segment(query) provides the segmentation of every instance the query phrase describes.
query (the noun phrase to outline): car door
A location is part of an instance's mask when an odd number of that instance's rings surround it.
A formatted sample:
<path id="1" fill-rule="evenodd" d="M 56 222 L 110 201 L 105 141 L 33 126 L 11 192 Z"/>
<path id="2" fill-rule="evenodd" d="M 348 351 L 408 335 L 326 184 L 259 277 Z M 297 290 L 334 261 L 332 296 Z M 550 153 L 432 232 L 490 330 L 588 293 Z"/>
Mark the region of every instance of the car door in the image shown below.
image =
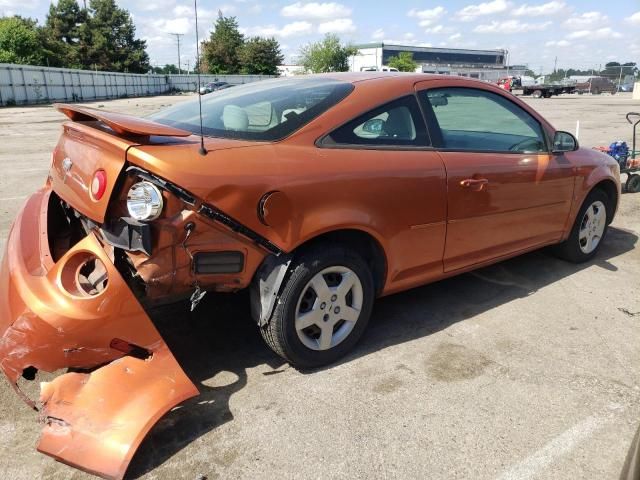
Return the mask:
<path id="1" fill-rule="evenodd" d="M 346 207 L 340 205 L 342 198 L 349 199 L 348 208 L 366 212 L 367 227 L 379 232 L 385 245 L 388 283 L 385 288 L 385 294 L 424 283 L 441 276 L 446 226 L 446 179 L 444 165 L 440 156 L 430 145 L 423 116 L 415 95 L 411 93 L 379 105 L 349 121 L 322 138 L 317 146 L 333 150 L 323 158 L 325 168 L 336 172 L 335 178 L 326 184 L 329 199 L 323 201 L 337 214 Z"/>
<path id="2" fill-rule="evenodd" d="M 563 233 L 571 205 L 574 181 L 574 168 L 564 156 L 551 154 L 548 137 L 540 121 L 507 94 L 497 92 L 492 88 L 461 81 L 436 82 L 418 83 L 418 95 L 427 120 L 433 142 L 443 159 L 447 173 L 447 229 L 444 256 L 444 271 L 449 272 L 560 240 Z"/>

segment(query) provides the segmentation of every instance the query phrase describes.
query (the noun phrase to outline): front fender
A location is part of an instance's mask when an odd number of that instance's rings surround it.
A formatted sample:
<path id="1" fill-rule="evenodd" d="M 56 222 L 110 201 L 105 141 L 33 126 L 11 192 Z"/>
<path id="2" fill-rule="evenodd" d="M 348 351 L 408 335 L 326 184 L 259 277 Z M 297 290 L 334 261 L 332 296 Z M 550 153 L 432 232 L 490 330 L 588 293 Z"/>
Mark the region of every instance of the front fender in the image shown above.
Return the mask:
<path id="1" fill-rule="evenodd" d="M 606 181 L 611 182 L 615 187 L 616 192 L 614 210 L 611 220 L 617 211 L 621 194 L 620 171 L 618 163 L 611 157 L 598 151 L 590 149 L 581 149 L 574 153 L 568 154 L 570 160 L 576 164 L 576 181 L 571 210 L 568 219 L 564 238 L 568 237 L 579 211 L 587 196 L 593 189 L 597 185 Z"/>

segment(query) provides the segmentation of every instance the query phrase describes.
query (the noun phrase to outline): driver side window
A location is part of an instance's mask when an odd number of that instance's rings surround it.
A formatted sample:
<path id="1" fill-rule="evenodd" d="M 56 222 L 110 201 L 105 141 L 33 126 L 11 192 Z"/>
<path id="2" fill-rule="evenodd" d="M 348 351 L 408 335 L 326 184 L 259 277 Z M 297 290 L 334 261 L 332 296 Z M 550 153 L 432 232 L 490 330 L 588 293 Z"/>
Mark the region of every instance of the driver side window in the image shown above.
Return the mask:
<path id="1" fill-rule="evenodd" d="M 474 88 L 439 88 L 420 92 L 419 97 L 426 109 L 432 111 L 441 133 L 443 149 L 451 150 L 503 152 L 512 153 L 539 153 L 548 151 L 542 127 L 535 119 L 519 106 L 498 94 Z"/>

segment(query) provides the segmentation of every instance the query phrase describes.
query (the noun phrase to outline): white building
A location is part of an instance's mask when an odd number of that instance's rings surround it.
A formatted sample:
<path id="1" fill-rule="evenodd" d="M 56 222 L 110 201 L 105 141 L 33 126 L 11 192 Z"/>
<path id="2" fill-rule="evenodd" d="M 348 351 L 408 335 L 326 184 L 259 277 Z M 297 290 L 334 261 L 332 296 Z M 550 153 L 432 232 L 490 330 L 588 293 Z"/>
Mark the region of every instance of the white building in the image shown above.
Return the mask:
<path id="1" fill-rule="evenodd" d="M 434 73 L 462 76 L 494 82 L 500 78 L 509 75 L 520 76 L 525 74 L 526 67 L 520 66 L 509 66 L 507 62 L 508 54 L 507 50 L 483 50 L 425 47 L 380 43 L 357 45 L 358 53 L 350 58 L 350 71 L 380 70 L 388 64 L 389 58 L 397 55 L 402 52 L 408 52 L 412 54 L 414 59 L 419 65 L 417 72 Z"/>

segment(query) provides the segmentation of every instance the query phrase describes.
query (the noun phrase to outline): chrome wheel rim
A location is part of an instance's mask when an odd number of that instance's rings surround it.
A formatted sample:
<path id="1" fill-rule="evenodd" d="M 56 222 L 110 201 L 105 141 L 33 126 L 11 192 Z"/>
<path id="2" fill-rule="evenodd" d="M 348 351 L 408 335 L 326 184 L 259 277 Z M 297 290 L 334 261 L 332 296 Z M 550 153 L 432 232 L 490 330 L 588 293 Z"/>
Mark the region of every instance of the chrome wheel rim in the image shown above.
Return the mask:
<path id="1" fill-rule="evenodd" d="M 606 208 L 602 201 L 595 201 L 586 210 L 581 221 L 578 237 L 579 246 L 582 252 L 586 254 L 592 253 L 598 246 L 603 236 L 606 225 Z"/>
<path id="2" fill-rule="evenodd" d="M 304 287 L 296 305 L 295 316 L 295 328 L 299 339 L 307 348 L 318 351 L 328 350 L 336 346 L 345 340 L 353 330 L 360 316 L 363 303 L 363 290 L 361 281 L 355 272 L 345 266 L 331 266 L 317 273 Z"/>

